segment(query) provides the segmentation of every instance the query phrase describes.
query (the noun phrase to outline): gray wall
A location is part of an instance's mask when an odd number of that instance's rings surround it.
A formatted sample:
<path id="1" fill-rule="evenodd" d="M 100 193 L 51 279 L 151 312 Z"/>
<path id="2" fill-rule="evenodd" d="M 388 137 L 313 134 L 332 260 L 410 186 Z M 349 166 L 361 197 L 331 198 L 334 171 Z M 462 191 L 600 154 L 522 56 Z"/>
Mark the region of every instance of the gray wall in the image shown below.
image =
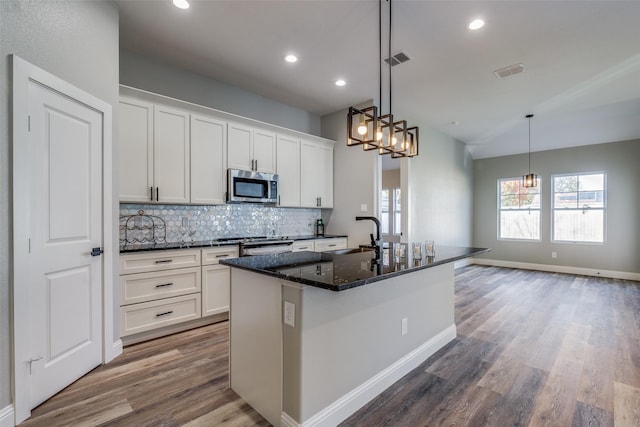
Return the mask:
<path id="1" fill-rule="evenodd" d="M 0 198 L 0 410 L 12 402 L 10 389 L 12 346 L 11 334 L 12 328 L 10 308 L 11 287 L 11 229 L 12 203 L 11 132 L 10 124 L 11 66 L 8 55 L 15 54 L 103 100 L 115 107 L 118 99 L 118 12 L 111 2 L 54 1 L 21 1 L 1 0 L 0 5 Z M 117 109 L 114 109 L 113 135 L 117 135 Z M 117 217 L 117 199 L 115 199 L 113 218 Z M 117 159 L 117 141 L 115 141 L 113 158 Z M 117 227 L 114 227 L 113 241 L 117 243 Z M 114 173 L 114 188 L 117 188 L 117 169 Z M 117 260 L 117 245 L 114 249 L 114 259 Z M 117 324 L 114 331 L 118 337 Z M 114 266 L 114 277 L 118 276 Z"/>
<path id="2" fill-rule="evenodd" d="M 224 84 L 198 74 L 149 58 L 124 50 L 120 50 L 120 83 L 126 85 L 238 115 L 314 135 L 320 135 L 320 117 L 300 109 L 292 107 L 233 86 Z"/>
<path id="3" fill-rule="evenodd" d="M 542 205 L 541 210 L 541 242 L 523 242 L 503 241 L 497 240 L 497 179 L 519 177 L 527 171 L 527 154 L 475 160 L 474 167 L 474 246 L 492 247 L 492 251 L 482 257 L 489 259 L 608 270 L 640 273 L 640 225 L 638 219 L 640 211 L 640 193 L 637 188 L 640 181 L 640 168 L 637 163 L 640 158 L 640 140 L 629 141 L 532 153 L 532 171 L 541 176 Z M 606 243 L 600 244 L 551 243 L 551 174 L 588 172 L 605 170 L 607 177 Z M 557 259 L 551 259 L 551 251 L 557 252 Z"/>
<path id="4" fill-rule="evenodd" d="M 465 144 L 426 126 L 421 125 L 419 155 L 409 160 L 408 172 L 409 224 L 409 242 L 414 241 L 434 240 L 436 245 L 470 246 L 472 241 L 473 193 L 473 161 Z"/>
<path id="5" fill-rule="evenodd" d="M 347 234 L 349 247 L 356 247 L 361 244 L 370 244 L 369 235 L 372 231 L 372 222 L 368 221 L 355 222 L 355 217 L 359 215 L 366 216 L 377 216 L 376 206 L 377 190 L 376 177 L 379 158 L 375 151 L 364 152 L 360 147 L 346 147 L 347 123 L 347 109 L 322 117 L 322 136 L 335 141 L 334 150 L 334 207 L 330 212 L 330 216 L 326 230 L 328 234 Z M 367 204 L 367 212 L 361 211 L 361 204 Z"/>

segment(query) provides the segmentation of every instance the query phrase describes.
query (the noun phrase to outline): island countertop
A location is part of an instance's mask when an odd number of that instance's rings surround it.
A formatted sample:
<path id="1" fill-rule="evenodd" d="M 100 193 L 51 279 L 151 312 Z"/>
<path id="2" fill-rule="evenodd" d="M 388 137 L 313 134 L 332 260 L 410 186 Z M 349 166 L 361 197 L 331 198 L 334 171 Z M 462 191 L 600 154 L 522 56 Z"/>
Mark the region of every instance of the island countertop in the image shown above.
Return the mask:
<path id="1" fill-rule="evenodd" d="M 419 259 L 413 259 L 410 254 L 403 258 L 396 258 L 386 250 L 382 260 L 377 260 L 373 251 L 357 253 L 342 254 L 333 252 L 303 252 L 244 257 L 220 261 L 222 264 L 294 282 L 335 291 L 341 291 L 416 271 L 456 261 L 487 252 L 489 248 L 438 246 L 433 257 L 423 257 Z"/>

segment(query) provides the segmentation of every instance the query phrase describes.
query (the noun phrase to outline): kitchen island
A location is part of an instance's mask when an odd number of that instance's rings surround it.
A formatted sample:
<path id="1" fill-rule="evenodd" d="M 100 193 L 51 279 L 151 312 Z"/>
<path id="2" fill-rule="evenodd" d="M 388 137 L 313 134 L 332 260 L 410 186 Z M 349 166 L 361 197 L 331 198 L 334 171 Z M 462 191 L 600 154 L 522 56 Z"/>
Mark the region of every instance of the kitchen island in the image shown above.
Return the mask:
<path id="1" fill-rule="evenodd" d="M 489 250 L 480 248 L 439 247 L 434 257 L 417 259 L 397 258 L 388 254 L 377 260 L 375 252 L 339 251 L 332 253 L 305 252 L 240 258 L 222 261 L 231 268 L 230 349 L 230 384 L 232 389 L 274 425 L 292 426 L 335 425 L 346 418 L 456 337 L 454 318 L 454 262 Z"/>

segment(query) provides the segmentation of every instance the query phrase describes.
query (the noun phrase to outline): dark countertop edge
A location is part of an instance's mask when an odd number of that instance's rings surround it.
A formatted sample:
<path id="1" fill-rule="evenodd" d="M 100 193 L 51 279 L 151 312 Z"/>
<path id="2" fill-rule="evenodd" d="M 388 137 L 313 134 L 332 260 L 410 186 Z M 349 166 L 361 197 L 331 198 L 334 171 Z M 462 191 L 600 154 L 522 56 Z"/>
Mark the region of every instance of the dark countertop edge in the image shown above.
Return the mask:
<path id="1" fill-rule="evenodd" d="M 142 252 L 157 251 L 170 250 L 193 249 L 212 247 L 218 247 L 238 245 L 241 242 L 238 240 L 221 242 L 213 240 L 208 240 L 206 241 L 200 241 L 182 245 L 178 242 L 173 242 L 164 244 L 160 243 L 157 245 L 167 245 L 167 247 L 152 247 L 130 248 L 124 249 L 120 246 L 119 254 Z M 323 236 L 304 235 L 298 236 L 287 237 L 288 240 L 298 241 L 301 240 L 311 240 L 335 238 L 347 238 L 347 235 L 327 235 Z"/>
<path id="2" fill-rule="evenodd" d="M 384 280 L 410 273 L 465 259 L 484 253 L 490 252 L 491 248 L 474 248 L 478 250 L 463 255 L 455 256 L 436 261 L 430 264 L 398 271 L 388 273 L 378 276 L 337 285 L 332 285 L 302 278 L 293 277 L 272 271 L 237 265 L 233 264 L 231 259 L 227 260 L 221 260 L 220 263 L 228 266 L 269 276 L 288 281 L 325 289 L 338 292 Z"/>

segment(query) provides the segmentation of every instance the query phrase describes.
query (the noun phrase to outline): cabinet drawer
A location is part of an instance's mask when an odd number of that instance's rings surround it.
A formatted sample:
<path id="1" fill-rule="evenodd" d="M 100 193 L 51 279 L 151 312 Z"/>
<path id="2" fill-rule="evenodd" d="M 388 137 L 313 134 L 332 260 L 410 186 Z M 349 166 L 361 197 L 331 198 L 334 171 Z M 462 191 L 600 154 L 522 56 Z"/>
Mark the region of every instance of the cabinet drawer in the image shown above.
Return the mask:
<path id="1" fill-rule="evenodd" d="M 226 246 L 222 247 L 213 247 L 202 249 L 202 265 L 214 265 L 219 263 L 219 261 L 223 259 L 236 258 L 239 256 L 239 250 L 238 246 Z"/>
<path id="2" fill-rule="evenodd" d="M 292 245 L 292 252 L 311 251 L 315 251 L 315 241 L 313 240 L 304 240 L 300 241 L 295 241 Z"/>
<path id="3" fill-rule="evenodd" d="M 201 266 L 200 257 L 201 253 L 200 249 L 180 249 L 174 250 L 149 252 L 128 254 L 124 254 L 120 255 L 120 274 L 140 273 L 181 268 Z"/>
<path id="4" fill-rule="evenodd" d="M 318 252 L 328 251 L 342 249 L 347 249 L 347 238 L 326 238 L 328 239 L 316 240 L 315 243 L 315 251 Z"/>
<path id="5" fill-rule="evenodd" d="M 191 294 L 149 302 L 136 304 L 120 307 L 120 324 L 121 336 L 125 336 L 183 322 L 200 318 L 201 316 L 201 299 L 200 294 Z"/>
<path id="6" fill-rule="evenodd" d="M 147 273 L 139 273 L 120 276 L 120 285 L 121 305 L 143 302 L 193 293 L 201 291 L 201 270 L 198 266 L 192 268 L 180 269 Z"/>

